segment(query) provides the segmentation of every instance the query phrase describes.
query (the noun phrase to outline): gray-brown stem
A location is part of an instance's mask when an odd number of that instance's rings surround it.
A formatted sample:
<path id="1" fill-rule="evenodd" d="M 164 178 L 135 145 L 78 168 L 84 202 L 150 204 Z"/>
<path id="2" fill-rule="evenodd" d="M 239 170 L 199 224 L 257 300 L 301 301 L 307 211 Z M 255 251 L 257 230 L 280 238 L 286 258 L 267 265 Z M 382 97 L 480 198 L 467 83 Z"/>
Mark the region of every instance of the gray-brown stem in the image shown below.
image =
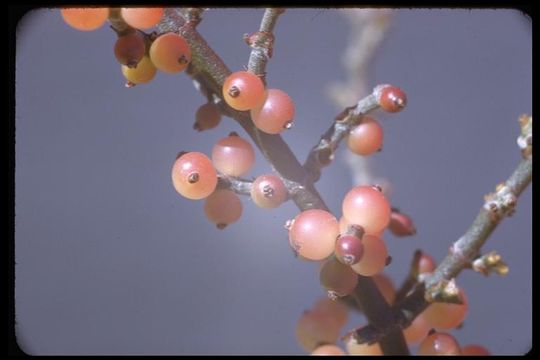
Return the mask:
<path id="1" fill-rule="evenodd" d="M 192 60 L 187 72 L 197 83 L 205 96 L 211 94 L 221 100 L 216 102 L 224 114 L 236 120 L 245 130 L 252 139 L 268 161 L 284 181 L 284 183 L 298 208 L 304 210 L 315 208 L 327 210 L 328 208 L 315 188 L 308 174 L 280 135 L 271 135 L 260 132 L 253 125 L 248 112 L 240 112 L 232 109 L 222 101 L 221 87 L 225 79 L 231 72 L 219 57 L 208 45 L 194 27 L 187 24 L 181 12 L 171 9 L 166 9 L 164 17 L 158 27 L 161 32 L 173 31 L 182 35 L 189 42 L 192 52 Z M 397 337 L 394 331 L 381 340 L 381 345 L 385 353 L 400 354 L 408 354 L 408 349 L 403 343 L 400 331 Z M 375 321 L 377 327 L 388 327 L 385 317 L 379 323 L 377 314 L 383 314 L 389 312 L 390 308 L 385 301 L 373 301 L 365 313 L 370 321 Z M 363 295 L 359 298 L 361 303 L 367 299 L 382 299 L 382 295 L 371 278 L 365 278 L 358 284 L 358 289 Z"/>

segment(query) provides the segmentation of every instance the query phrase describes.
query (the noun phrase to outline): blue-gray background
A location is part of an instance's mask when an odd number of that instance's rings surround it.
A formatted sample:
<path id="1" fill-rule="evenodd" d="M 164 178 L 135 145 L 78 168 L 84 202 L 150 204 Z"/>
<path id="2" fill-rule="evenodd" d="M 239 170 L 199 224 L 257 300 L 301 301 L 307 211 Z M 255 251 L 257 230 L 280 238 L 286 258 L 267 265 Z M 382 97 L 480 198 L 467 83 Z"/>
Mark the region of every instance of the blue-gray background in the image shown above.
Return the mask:
<path id="1" fill-rule="evenodd" d="M 322 295 L 315 264 L 300 261 L 292 257 L 283 223 L 298 212 L 291 202 L 274 211 L 260 209 L 245 198 L 243 219 L 222 232 L 211 226 L 202 213 L 203 202 L 182 199 L 172 188 L 169 172 L 178 150 L 195 150 L 209 153 L 216 140 L 239 127 L 227 117 L 217 129 L 197 134 L 191 128 L 195 111 L 204 101 L 187 76 L 158 74 L 152 83 L 127 90 L 112 51 L 115 36 L 106 26 L 96 32 L 77 32 L 63 23 L 57 10 L 42 9 L 28 14 L 18 26 L 16 58 L 16 313 L 18 341 L 27 353 L 41 354 L 302 354 L 294 338 L 295 324 L 302 311 Z M 403 10 L 394 12 L 392 28 L 375 61 L 370 85 L 393 83 L 408 91 L 409 105 L 402 113 L 390 115 L 377 112 L 385 132 L 384 150 L 373 157 L 377 172 L 393 181 L 392 203 L 414 217 L 419 233 L 413 238 L 385 237 L 394 261 L 386 271 L 398 283 L 404 278 L 413 250 L 421 246 L 439 261 L 447 254 L 448 246 L 466 230 L 483 202 L 483 196 L 509 175 L 521 158 L 516 144 L 518 115 L 532 111 L 532 24 L 520 12 L 509 10 Z M 345 78 L 340 61 L 347 37 L 348 23 L 337 10 L 297 9 L 286 12 L 278 21 L 274 55 L 267 69 L 269 86 L 285 89 L 297 103 L 296 126 L 284 136 L 301 160 L 338 111 L 325 95 L 328 84 Z M 511 270 L 505 279 L 464 271 L 458 282 L 469 294 L 470 313 L 462 329 L 452 332 L 462 344 L 483 343 L 495 354 L 521 354 L 531 347 L 532 321 L 531 188 L 521 198 L 516 214 L 500 225 L 485 249 L 501 251 Z M 208 11 L 198 29 L 231 68 L 239 71 L 247 62 L 249 51 L 241 36 L 256 29 L 264 9 L 218 9 Z M 341 199 L 351 186 L 351 176 L 340 155 L 325 172 L 317 187 L 339 217 Z M 259 153 L 251 176 L 270 170 Z M 348 330 L 364 322 L 357 315 L 347 325 Z"/>

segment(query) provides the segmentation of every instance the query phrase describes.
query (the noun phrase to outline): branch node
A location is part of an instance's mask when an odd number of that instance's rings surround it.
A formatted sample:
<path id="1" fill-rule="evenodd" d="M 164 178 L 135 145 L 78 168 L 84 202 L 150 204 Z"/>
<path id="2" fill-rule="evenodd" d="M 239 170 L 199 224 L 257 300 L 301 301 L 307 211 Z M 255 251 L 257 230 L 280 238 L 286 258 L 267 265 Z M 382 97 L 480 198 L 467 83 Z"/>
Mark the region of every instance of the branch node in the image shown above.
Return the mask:
<path id="1" fill-rule="evenodd" d="M 450 280 L 443 279 L 434 285 L 427 289 L 424 296 L 426 301 L 430 303 L 437 302 L 441 302 L 457 304 L 462 304 L 463 302 L 460 295 L 459 289 L 457 286 L 454 277 Z"/>
<path id="2" fill-rule="evenodd" d="M 517 143 L 520 149 L 521 149 L 522 157 L 526 159 L 532 156 L 532 116 L 524 115 L 520 116 L 519 120 L 520 126 L 520 135 L 517 139 Z"/>
<path id="3" fill-rule="evenodd" d="M 363 239 L 362 238 L 365 233 L 365 231 L 363 227 L 359 225 L 353 224 L 352 224 L 348 226 L 345 232 L 345 235 L 348 235 L 356 237 L 359 239 Z"/>
<path id="4" fill-rule="evenodd" d="M 218 183 L 217 188 L 222 189 L 227 189 L 232 191 L 239 195 L 243 195 L 250 196 L 253 181 L 237 177 L 228 176 L 222 173 L 218 173 Z"/>
<path id="5" fill-rule="evenodd" d="M 206 8 L 186 8 L 181 11 L 182 15 L 186 21 L 186 25 L 188 25 L 192 27 L 196 27 L 202 20 L 202 16 L 203 12 L 207 10 Z"/>
<path id="6" fill-rule="evenodd" d="M 491 218 L 495 221 L 499 221 L 502 217 L 506 216 L 510 216 L 514 213 L 517 200 L 517 196 L 513 192 L 511 188 L 507 186 L 503 183 L 496 186 L 496 191 L 485 196 L 485 200 L 484 209 L 489 211 Z"/>
<path id="7" fill-rule="evenodd" d="M 499 275 L 503 276 L 507 274 L 509 270 L 508 265 L 503 261 L 501 256 L 494 250 L 479 257 L 472 261 L 472 269 L 486 276 L 493 272 L 497 273 Z"/>
<path id="8" fill-rule="evenodd" d="M 247 45 L 248 45 L 254 50 L 260 51 L 268 58 L 272 58 L 273 52 L 274 35 L 272 33 L 264 31 L 257 31 L 250 34 L 244 34 L 243 38 Z"/>

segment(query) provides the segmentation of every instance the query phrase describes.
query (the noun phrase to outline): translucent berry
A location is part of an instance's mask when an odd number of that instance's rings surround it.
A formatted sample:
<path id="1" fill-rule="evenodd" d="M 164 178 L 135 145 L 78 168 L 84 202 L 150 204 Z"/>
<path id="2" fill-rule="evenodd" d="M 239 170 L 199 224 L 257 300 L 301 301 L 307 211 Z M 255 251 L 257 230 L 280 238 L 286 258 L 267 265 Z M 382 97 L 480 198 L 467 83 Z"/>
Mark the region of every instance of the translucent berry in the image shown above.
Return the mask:
<path id="1" fill-rule="evenodd" d="M 207 197 L 215 190 L 217 183 L 217 174 L 209 158 L 204 154 L 197 152 L 190 152 L 182 155 L 175 161 L 172 170 L 172 179 L 174 187 L 179 194 L 189 199 L 201 199 Z"/>
<path id="2" fill-rule="evenodd" d="M 406 95 L 400 88 L 393 86 L 388 85 L 383 88 L 380 95 L 379 103 L 382 109 L 388 112 L 392 112 L 392 113 L 401 111 L 405 107 L 407 103 L 407 99 Z"/>
<path id="3" fill-rule="evenodd" d="M 320 270 L 319 276 L 321 285 L 328 291 L 328 295 L 332 298 L 342 297 L 351 294 L 357 285 L 358 279 L 358 275 L 352 270 L 350 266 L 343 264 L 334 258 L 330 258 L 329 260 L 325 261 Z"/>
<path id="4" fill-rule="evenodd" d="M 256 127 L 263 132 L 271 134 L 277 134 L 283 131 L 291 124 L 295 114 L 295 108 L 294 103 L 290 97 L 284 91 L 277 89 L 268 89 L 266 99 L 262 105 L 251 110 L 251 117 Z"/>
<path id="5" fill-rule="evenodd" d="M 217 127 L 220 122 L 221 118 L 221 114 L 218 108 L 215 104 L 209 102 L 199 107 L 195 115 L 196 120 L 193 126 L 195 130 L 202 131 L 210 129 Z"/>
<path id="6" fill-rule="evenodd" d="M 353 340 L 346 342 L 346 346 L 347 352 L 351 355 L 383 355 L 382 350 L 380 347 L 379 343 L 375 343 L 371 345 L 365 344 L 367 343 L 362 344 L 358 344 Z"/>
<path id="7" fill-rule="evenodd" d="M 342 235 L 337 239 L 335 248 L 335 252 L 337 259 L 343 263 L 348 265 L 352 265 L 358 262 L 362 258 L 363 252 L 363 245 L 361 239 L 355 236 L 349 235 Z"/>
<path id="8" fill-rule="evenodd" d="M 326 211 L 318 209 L 311 209 L 302 212 L 297 216 L 289 230 L 289 240 L 295 250 L 303 257 L 310 260 L 321 260 L 331 255 L 334 250 L 335 244 L 338 234 L 338 225 L 337 220 L 333 215 Z"/>
<path id="9" fill-rule="evenodd" d="M 339 230 L 340 234 L 345 234 L 349 225 L 349 223 L 346 218 L 342 216 L 339 220 Z"/>
<path id="10" fill-rule="evenodd" d="M 207 218 L 216 225 L 219 229 L 223 229 L 227 226 L 237 221 L 241 216 L 243 207 L 240 199 L 237 194 L 230 190 L 224 189 L 217 189 L 209 196 L 205 200 L 204 210 Z"/>
<path id="11" fill-rule="evenodd" d="M 255 160 L 255 154 L 252 145 L 247 141 L 239 136 L 235 133 L 233 133 L 227 137 L 220 139 L 213 148 L 212 153 L 212 161 L 217 170 L 225 174 L 232 176 L 239 176 L 244 174 L 252 168 Z"/>
<path id="12" fill-rule="evenodd" d="M 324 312 L 317 310 L 310 310 L 303 313 L 298 321 L 296 328 L 296 337 L 298 342 L 305 351 L 310 352 L 314 351 L 320 344 L 332 344 L 337 342 L 340 328 L 334 318 L 330 315 Z"/>
<path id="13" fill-rule="evenodd" d="M 155 67 L 161 71 L 168 73 L 177 73 L 183 71 L 188 65 L 191 60 L 191 50 L 186 40 L 181 35 L 170 32 L 159 36 L 155 39 L 150 48 L 149 55 Z"/>
<path id="14" fill-rule="evenodd" d="M 370 155 L 381 149 L 383 142 L 383 130 L 379 123 L 374 118 L 367 116 L 365 116 L 360 124 L 354 127 L 350 132 L 347 139 L 347 144 L 350 150 L 354 153 L 365 156 Z"/>
<path id="15" fill-rule="evenodd" d="M 451 335 L 447 333 L 436 332 L 432 334 L 427 336 L 421 343 L 419 347 L 418 354 L 421 355 L 461 355 L 460 347 L 456 339 Z"/>
<path id="16" fill-rule="evenodd" d="M 395 287 L 393 282 L 389 276 L 383 273 L 380 273 L 373 276 L 372 275 L 372 279 L 375 283 L 385 299 L 388 304 L 393 305 L 395 299 L 396 293 Z"/>
<path id="17" fill-rule="evenodd" d="M 163 8 L 159 8 L 121 8 L 121 15 L 125 22 L 129 25 L 135 28 L 140 29 L 148 29 L 153 27 L 157 25 L 161 19 L 163 12 Z"/>
<path id="18" fill-rule="evenodd" d="M 353 225 L 353 223 L 351 223 L 343 216 L 342 216 L 339 221 L 339 228 L 340 234 L 346 234 L 348 229 L 350 225 Z M 363 233 L 366 235 L 371 235 L 379 237 L 383 237 L 382 236 L 384 232 L 384 228 L 383 230 L 377 232 L 371 233 Z"/>
<path id="19" fill-rule="evenodd" d="M 385 229 L 390 220 L 391 208 L 389 203 L 385 196 L 378 190 L 374 187 L 368 186 L 357 186 L 348 192 L 343 200 L 342 207 L 343 214 L 348 222 L 362 226 L 366 233 L 370 234 L 378 232 Z"/>
<path id="20" fill-rule="evenodd" d="M 332 299 L 327 296 L 321 298 L 314 304 L 313 309 L 328 313 L 330 315 L 335 319 L 338 324 L 340 328 L 346 325 L 348 318 L 348 306 L 338 299 Z"/>
<path id="21" fill-rule="evenodd" d="M 381 272 L 386 265 L 386 260 L 388 256 L 388 252 L 384 241 L 378 237 L 370 235 L 366 235 L 361 239 L 364 246 L 364 254 L 359 262 L 350 267 L 357 273 L 364 276 L 372 276 Z"/>
<path id="22" fill-rule="evenodd" d="M 151 61 L 148 56 L 144 56 L 140 62 L 135 67 L 131 68 L 125 65 L 122 65 L 122 72 L 125 78 L 134 84 L 138 84 L 147 83 L 151 81 L 155 76 L 157 70 Z"/>
<path id="23" fill-rule="evenodd" d="M 104 24 L 108 17 L 109 13 L 109 8 L 64 8 L 60 10 L 63 20 L 70 26 L 75 29 L 82 31 L 90 31 L 95 30 L 99 28 Z"/>
<path id="24" fill-rule="evenodd" d="M 275 208 L 282 204 L 287 199 L 287 190 L 282 181 L 278 176 L 271 174 L 265 174 L 256 178 L 252 185 L 251 192 L 250 191 L 251 198 L 256 205 L 263 208 Z"/>
<path id="25" fill-rule="evenodd" d="M 403 330 L 403 334 L 407 343 L 410 345 L 418 343 L 426 337 L 431 329 L 430 325 L 427 321 L 422 313 L 416 317 L 409 326 Z"/>
<path id="26" fill-rule="evenodd" d="M 423 312 L 424 316 L 433 328 L 448 330 L 459 326 L 464 320 L 468 311 L 468 300 L 463 289 L 459 289 L 461 299 L 463 303 L 459 304 L 437 302 L 433 303 Z"/>
<path id="27" fill-rule="evenodd" d="M 346 354 L 342 349 L 335 345 L 327 344 L 329 345 L 323 345 L 316 348 L 311 354 L 312 355 L 316 355 L 335 356 L 346 355 Z"/>
<path id="28" fill-rule="evenodd" d="M 492 354 L 484 347 L 480 345 L 476 345 L 472 344 L 463 347 L 461 353 L 463 355 L 484 356 L 488 356 Z"/>
<path id="29" fill-rule="evenodd" d="M 251 72 L 244 71 L 240 71 L 231 74 L 224 82 L 223 87 L 223 96 L 227 104 L 235 110 L 244 111 L 253 109 L 261 105 L 265 101 L 266 95 L 264 84 L 260 78 Z"/>
<path id="30" fill-rule="evenodd" d="M 128 67 L 133 68 L 142 60 L 145 54 L 145 44 L 144 40 L 142 36 L 139 32 L 134 32 L 127 35 L 120 36 L 117 40 L 114 47 L 114 53 L 116 58 L 119 63 Z"/>

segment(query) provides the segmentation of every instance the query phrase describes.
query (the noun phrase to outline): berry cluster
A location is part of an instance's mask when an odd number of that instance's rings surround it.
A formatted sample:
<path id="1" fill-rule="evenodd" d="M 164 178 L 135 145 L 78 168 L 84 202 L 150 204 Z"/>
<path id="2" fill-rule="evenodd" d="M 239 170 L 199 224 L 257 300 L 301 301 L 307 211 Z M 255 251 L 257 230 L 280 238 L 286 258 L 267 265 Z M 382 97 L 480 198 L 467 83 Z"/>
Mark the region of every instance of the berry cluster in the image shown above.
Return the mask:
<path id="1" fill-rule="evenodd" d="M 277 89 L 270 89 L 266 90 L 263 82 L 259 76 L 247 71 L 238 71 L 230 75 L 225 81 L 223 85 L 223 97 L 228 105 L 236 110 L 243 111 L 249 110 L 254 124 L 259 130 L 269 134 L 278 134 L 284 130 L 291 128 L 295 112 L 294 102 L 284 91 Z"/>
<path id="2" fill-rule="evenodd" d="M 302 259 L 321 262 L 319 269 L 319 281 L 329 296 L 320 300 L 300 317 L 296 330 L 297 340 L 304 349 L 314 355 L 344 355 L 344 351 L 335 345 L 348 317 L 348 308 L 340 298 L 353 294 L 358 283 L 358 276 L 371 277 L 388 304 L 393 305 L 397 296 L 393 282 L 382 272 L 391 259 L 382 236 L 387 228 L 396 236 L 413 235 L 416 231 L 410 218 L 392 207 L 379 186 L 354 186 L 342 200 L 342 215 L 339 220 L 327 210 L 313 208 L 302 211 L 287 224 L 289 243 L 295 254 Z M 291 196 L 281 174 L 270 173 L 260 175 L 250 182 L 242 179 L 253 167 L 255 160 L 254 148 L 247 140 L 232 132 L 214 145 L 211 157 L 199 152 L 180 152 L 172 168 L 172 182 L 175 190 L 183 197 L 194 200 L 205 199 L 204 210 L 206 217 L 221 230 L 239 220 L 244 207 L 238 195 L 230 185 L 230 181 L 244 181 L 251 185 L 245 193 L 260 208 L 277 208 Z M 158 70 L 167 73 L 179 73 L 187 68 L 192 58 L 190 45 L 183 37 L 173 32 L 145 34 L 142 30 L 154 28 L 160 21 L 164 12 L 163 8 L 65 8 L 60 11 L 64 21 L 73 28 L 84 31 L 96 30 L 108 20 L 124 23 L 124 30 L 117 31 L 118 37 L 114 47 L 114 53 L 129 86 L 150 82 Z M 223 104 L 237 111 L 248 111 L 254 127 L 264 133 L 274 135 L 292 127 L 295 114 L 295 104 L 286 92 L 278 89 L 268 89 L 260 76 L 249 71 L 239 71 L 231 74 L 224 80 L 221 93 Z M 433 303 L 404 330 L 405 341 L 410 345 L 420 343 L 418 354 L 422 355 L 461 354 L 490 354 L 483 347 L 472 345 L 461 348 L 453 336 L 445 332 L 461 325 L 467 313 L 468 302 L 463 289 L 458 289 L 461 304 Z M 364 156 L 370 155 L 381 149 L 383 141 L 383 129 L 373 116 L 362 115 L 357 123 L 347 134 L 347 145 L 353 153 Z M 390 85 L 380 85 L 374 92 L 379 108 L 391 113 L 400 112 L 408 102 L 402 89 Z M 194 129 L 201 131 L 217 127 L 221 119 L 221 111 L 214 102 L 210 101 L 198 109 L 195 115 Z M 435 270 L 435 261 L 424 252 L 418 259 L 413 276 L 416 283 Z M 363 344 L 347 341 L 347 352 L 353 355 L 381 355 L 382 351 L 379 343 Z"/>
<path id="3" fill-rule="evenodd" d="M 299 344 L 308 352 L 314 352 L 319 344 L 335 344 L 341 328 L 346 321 L 346 310 L 344 316 L 343 303 L 337 298 L 355 288 L 356 281 L 351 280 L 351 273 L 356 276 L 347 266 L 332 258 L 320 266 L 321 282 L 329 291 L 332 296 L 324 300 L 319 300 L 312 309 L 304 312 L 298 321 L 296 333 Z M 411 346 L 419 344 L 418 355 L 467 354 L 472 354 L 475 350 L 480 354 L 490 354 L 483 347 L 476 345 L 471 345 L 461 348 L 453 336 L 445 331 L 457 328 L 463 323 L 468 311 L 468 302 L 463 289 L 458 289 L 462 304 L 442 303 L 434 303 L 415 318 L 412 322 L 403 332 L 407 344 Z M 371 276 L 388 305 L 393 305 L 396 300 L 396 289 L 391 279 L 382 272 Z M 381 355 L 382 351 L 378 343 L 370 344 L 358 344 L 351 339 L 346 342 L 347 352 L 352 355 Z M 415 276 L 418 281 L 435 271 L 436 265 L 432 257 L 422 252 L 416 263 Z M 328 305 L 326 311 L 320 311 L 321 304 Z M 362 312 L 362 307 L 356 309 Z M 333 314 L 330 318 L 327 313 Z"/>
<path id="4" fill-rule="evenodd" d="M 254 149 L 250 143 L 234 132 L 219 140 L 214 146 L 211 159 L 202 153 L 194 152 L 184 153 L 179 156 L 173 166 L 172 177 L 174 187 L 179 194 L 189 199 L 201 199 L 206 198 L 204 209 L 208 219 L 221 229 L 235 222 L 240 218 L 242 211 L 242 204 L 237 194 L 231 190 L 218 188 L 218 171 L 221 176 L 235 178 L 246 174 L 253 166 L 255 159 Z M 254 203 L 261 208 L 276 208 L 287 199 L 287 190 L 282 181 L 276 174 L 264 174 L 257 177 L 253 182 L 251 187 L 250 196 Z"/>
<path id="5" fill-rule="evenodd" d="M 126 29 L 118 33 L 118 38 L 114 47 L 114 56 L 120 64 L 122 73 L 127 80 L 126 86 L 131 87 L 138 84 L 148 83 L 155 77 L 157 70 L 172 74 L 181 72 L 186 69 L 191 60 L 191 50 L 186 40 L 180 35 L 170 32 L 156 36 L 155 33 L 148 35 L 141 30 L 151 29 L 159 23 L 163 15 L 163 8 L 121 8 L 118 14 L 118 9 L 100 8 L 65 8 L 60 10 L 64 21 L 73 28 L 83 31 L 91 31 L 100 28 L 108 18 L 114 15 L 126 24 Z"/>

